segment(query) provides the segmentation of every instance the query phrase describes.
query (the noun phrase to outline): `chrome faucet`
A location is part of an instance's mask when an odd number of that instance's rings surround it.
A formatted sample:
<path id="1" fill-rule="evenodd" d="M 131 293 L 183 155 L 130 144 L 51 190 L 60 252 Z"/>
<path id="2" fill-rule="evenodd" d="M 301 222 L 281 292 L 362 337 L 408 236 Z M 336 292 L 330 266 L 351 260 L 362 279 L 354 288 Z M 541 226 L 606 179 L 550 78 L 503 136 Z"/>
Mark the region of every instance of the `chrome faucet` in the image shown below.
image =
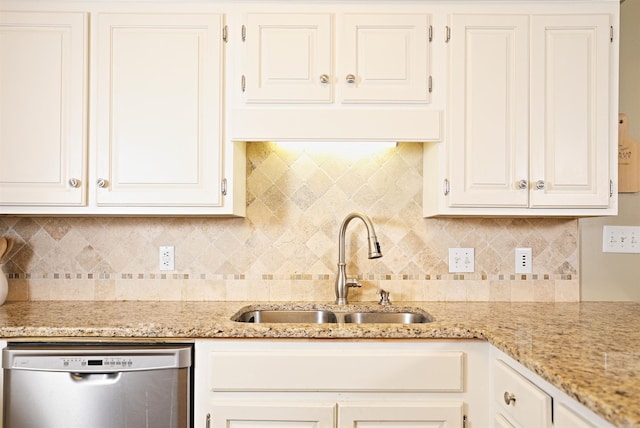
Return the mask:
<path id="1" fill-rule="evenodd" d="M 347 281 L 345 257 L 345 237 L 346 229 L 350 221 L 355 218 L 361 219 L 364 223 L 367 229 L 368 239 L 368 258 L 373 259 L 382 257 L 380 245 L 377 239 L 373 225 L 369 217 L 364 214 L 357 212 L 352 212 L 346 216 L 341 225 L 339 233 L 339 249 L 338 272 L 335 283 L 336 301 L 337 305 L 347 305 L 348 288 L 352 286 L 360 286 L 357 282 Z"/>

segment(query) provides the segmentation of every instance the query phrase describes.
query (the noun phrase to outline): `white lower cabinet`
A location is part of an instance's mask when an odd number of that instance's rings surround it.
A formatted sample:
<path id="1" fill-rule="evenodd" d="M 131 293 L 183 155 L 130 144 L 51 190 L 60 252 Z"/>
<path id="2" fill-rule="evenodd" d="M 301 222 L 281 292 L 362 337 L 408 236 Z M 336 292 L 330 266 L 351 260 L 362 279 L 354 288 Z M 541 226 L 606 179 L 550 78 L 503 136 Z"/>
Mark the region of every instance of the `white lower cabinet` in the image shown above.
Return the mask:
<path id="1" fill-rule="evenodd" d="M 495 428 L 579 428 L 608 428 L 614 426 L 566 394 L 520 364 L 502 352 L 492 347 L 491 350 L 493 365 L 491 394 Z"/>
<path id="2" fill-rule="evenodd" d="M 333 427 L 335 423 L 335 403 L 311 403 L 268 401 L 261 402 L 257 401 L 245 401 L 236 403 L 223 402 L 211 404 L 206 417 L 207 427 L 216 428 L 259 428 L 276 424 L 280 427 L 303 428 L 312 428 Z"/>
<path id="3" fill-rule="evenodd" d="M 423 426 L 462 426 L 464 406 L 462 402 L 436 403 L 425 401 L 408 402 L 402 401 L 398 402 L 370 401 L 363 402 L 320 402 L 316 403 L 271 401 L 230 403 L 226 402 L 212 402 L 208 416 L 209 426 L 213 428 L 259 428 L 275 424 L 279 427 L 312 428 L 329 428 L 333 427 L 356 428 L 371 426 L 396 428 Z"/>
<path id="4" fill-rule="evenodd" d="M 479 426 L 488 426 L 490 414 L 485 404 L 488 379 L 488 344 L 480 341 L 365 341 L 273 341 L 248 340 L 244 341 L 196 341 L 196 359 L 194 426 L 198 428 L 256 428 L 268 426 L 300 428 L 427 427 L 463 427 L 465 419 Z"/>
<path id="5" fill-rule="evenodd" d="M 458 402 L 423 402 L 405 402 L 391 403 L 387 402 L 349 403 L 338 403 L 338 427 L 347 428 L 358 428 L 370 426 L 394 428 L 423 426 L 431 427 L 450 426 L 455 427 L 463 425 L 464 402 Z"/>

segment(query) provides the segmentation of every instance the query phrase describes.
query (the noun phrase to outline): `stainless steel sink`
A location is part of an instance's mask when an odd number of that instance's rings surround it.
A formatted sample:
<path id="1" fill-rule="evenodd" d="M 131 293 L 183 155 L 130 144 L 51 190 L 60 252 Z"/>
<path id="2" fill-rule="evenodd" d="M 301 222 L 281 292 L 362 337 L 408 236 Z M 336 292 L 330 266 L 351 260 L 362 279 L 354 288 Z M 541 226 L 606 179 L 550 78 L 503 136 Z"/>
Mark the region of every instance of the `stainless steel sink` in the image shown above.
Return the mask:
<path id="1" fill-rule="evenodd" d="M 413 312 L 357 312 L 353 313 L 346 313 L 344 316 L 344 323 L 354 323 L 358 324 L 367 323 L 383 323 L 402 324 L 425 323 L 432 321 L 428 317 L 422 314 Z"/>
<path id="2" fill-rule="evenodd" d="M 296 323 L 311 324 L 334 323 L 360 324 L 369 323 L 396 324 L 418 324 L 431 322 L 432 320 L 427 314 L 401 309 L 397 311 L 390 310 L 380 311 L 370 311 L 336 312 L 325 309 L 306 310 L 296 309 L 250 309 L 241 312 L 232 318 L 232 321 L 250 323 Z"/>
<path id="3" fill-rule="evenodd" d="M 234 320 L 238 322 L 259 323 L 337 323 L 336 315 L 332 311 L 322 310 L 251 310 L 242 313 Z"/>

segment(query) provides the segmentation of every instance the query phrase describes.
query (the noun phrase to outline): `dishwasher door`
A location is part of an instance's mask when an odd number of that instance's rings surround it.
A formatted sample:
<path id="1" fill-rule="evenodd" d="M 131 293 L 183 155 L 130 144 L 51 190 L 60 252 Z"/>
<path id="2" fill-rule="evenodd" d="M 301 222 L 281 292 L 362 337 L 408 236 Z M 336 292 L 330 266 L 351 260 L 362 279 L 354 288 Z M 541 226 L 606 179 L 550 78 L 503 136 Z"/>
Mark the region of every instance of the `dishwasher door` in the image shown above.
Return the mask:
<path id="1" fill-rule="evenodd" d="M 189 428 L 191 416 L 190 387 L 191 346 L 173 347 L 152 345 L 131 347 L 91 346 L 10 346 L 3 350 L 4 386 L 4 426 L 14 428 Z"/>

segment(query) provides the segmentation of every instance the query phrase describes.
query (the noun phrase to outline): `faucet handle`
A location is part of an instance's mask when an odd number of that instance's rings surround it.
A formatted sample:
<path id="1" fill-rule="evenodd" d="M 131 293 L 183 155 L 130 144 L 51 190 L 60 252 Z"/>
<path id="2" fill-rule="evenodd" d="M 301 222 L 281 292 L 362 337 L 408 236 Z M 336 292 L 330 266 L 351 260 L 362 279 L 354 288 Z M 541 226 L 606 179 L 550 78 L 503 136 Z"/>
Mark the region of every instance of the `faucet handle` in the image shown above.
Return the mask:
<path id="1" fill-rule="evenodd" d="M 347 277 L 346 286 L 349 287 L 358 287 L 358 288 L 362 287 L 362 284 L 358 281 L 357 276 L 349 276 Z"/>
<path id="2" fill-rule="evenodd" d="M 380 300 L 379 304 L 383 306 L 386 306 L 391 304 L 389 297 L 390 293 L 387 291 L 383 289 L 379 289 L 378 293 L 380 296 Z"/>

